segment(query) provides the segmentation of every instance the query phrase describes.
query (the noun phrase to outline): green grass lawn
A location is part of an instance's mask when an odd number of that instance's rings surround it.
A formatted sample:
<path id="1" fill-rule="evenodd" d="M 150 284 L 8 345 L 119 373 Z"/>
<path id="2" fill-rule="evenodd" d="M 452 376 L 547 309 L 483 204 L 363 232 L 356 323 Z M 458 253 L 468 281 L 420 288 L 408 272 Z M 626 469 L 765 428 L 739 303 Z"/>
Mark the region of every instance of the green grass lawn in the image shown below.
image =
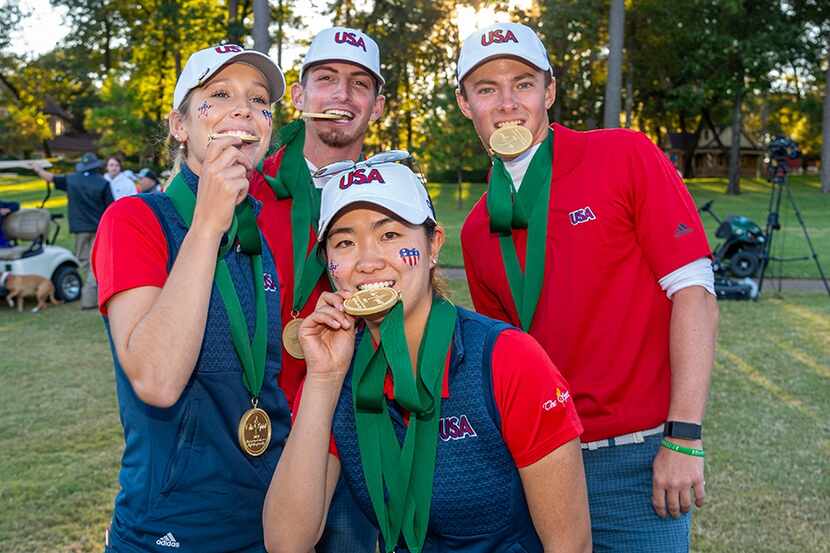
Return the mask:
<path id="1" fill-rule="evenodd" d="M 693 518 L 694 552 L 827 552 L 830 525 L 826 499 L 830 496 L 830 429 L 827 408 L 830 398 L 830 302 L 826 296 L 789 294 L 782 298 L 766 298 L 759 302 L 721 302 L 721 332 L 705 431 L 707 458 L 707 506 Z M 38 315 L 13 311 L 0 304 L 0 513 L 0 551 L 11 553 L 99 552 L 117 488 L 117 473 L 122 444 L 109 350 L 100 318 L 93 312 L 79 310 L 77 304 L 52 307 Z M 469 306 L 469 298 L 464 281 L 450 281 L 455 302 Z"/>
<path id="2" fill-rule="evenodd" d="M 731 214 L 747 215 L 764 229 L 770 193 L 770 185 L 766 181 L 754 179 L 742 179 L 743 194 L 736 196 L 726 196 L 726 179 L 694 179 L 689 182 L 689 188 L 698 205 L 714 199 L 713 209 L 721 217 Z M 457 186 L 453 184 L 439 184 L 429 185 L 439 219 L 445 228 L 448 239 L 442 254 L 442 266 L 463 267 L 459 236 L 461 226 L 467 214 L 486 189 L 482 183 L 463 183 L 461 209 L 457 207 Z M 830 194 L 821 194 L 818 177 L 792 177 L 791 190 L 804 219 L 826 274 L 830 273 Z M 775 235 L 773 254 L 782 257 L 796 257 L 810 254 L 807 245 L 791 207 L 785 198 L 780 211 L 783 230 Z M 18 201 L 29 207 L 39 206 L 45 191 L 45 183 L 41 180 L 25 176 L 9 177 L 0 174 L 0 199 Z M 783 267 L 773 264 L 768 275 L 802 278 L 819 278 L 814 261 L 810 260 L 784 263 Z M 66 195 L 60 191 L 53 191 L 48 207 L 54 212 L 66 212 Z M 714 236 L 717 223 L 705 213 L 703 219 L 712 247 L 721 241 Z M 72 250 L 73 241 L 68 233 L 68 225 L 64 218 L 58 243 Z"/>

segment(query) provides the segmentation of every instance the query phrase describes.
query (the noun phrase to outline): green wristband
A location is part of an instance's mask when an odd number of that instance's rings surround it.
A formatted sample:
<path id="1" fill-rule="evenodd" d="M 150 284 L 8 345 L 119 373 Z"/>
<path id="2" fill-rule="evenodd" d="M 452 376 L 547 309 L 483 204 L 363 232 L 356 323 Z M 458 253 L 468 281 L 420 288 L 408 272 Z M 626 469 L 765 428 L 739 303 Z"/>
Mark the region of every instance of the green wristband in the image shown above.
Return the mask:
<path id="1" fill-rule="evenodd" d="M 691 456 L 704 458 L 705 454 L 703 449 L 700 449 L 685 447 L 672 442 L 665 438 L 663 438 L 661 442 L 661 446 L 676 452 L 684 454 Z"/>

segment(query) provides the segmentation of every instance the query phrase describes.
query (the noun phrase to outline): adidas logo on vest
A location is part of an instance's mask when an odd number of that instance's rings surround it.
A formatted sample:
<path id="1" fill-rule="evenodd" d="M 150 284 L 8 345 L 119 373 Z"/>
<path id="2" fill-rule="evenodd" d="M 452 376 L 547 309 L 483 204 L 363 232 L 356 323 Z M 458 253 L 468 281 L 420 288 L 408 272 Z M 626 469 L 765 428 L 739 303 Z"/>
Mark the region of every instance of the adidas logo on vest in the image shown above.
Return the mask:
<path id="1" fill-rule="evenodd" d="M 171 532 L 169 532 L 157 540 L 156 539 L 156 544 L 161 546 L 175 548 L 179 548 L 180 544 L 175 538 Z"/>

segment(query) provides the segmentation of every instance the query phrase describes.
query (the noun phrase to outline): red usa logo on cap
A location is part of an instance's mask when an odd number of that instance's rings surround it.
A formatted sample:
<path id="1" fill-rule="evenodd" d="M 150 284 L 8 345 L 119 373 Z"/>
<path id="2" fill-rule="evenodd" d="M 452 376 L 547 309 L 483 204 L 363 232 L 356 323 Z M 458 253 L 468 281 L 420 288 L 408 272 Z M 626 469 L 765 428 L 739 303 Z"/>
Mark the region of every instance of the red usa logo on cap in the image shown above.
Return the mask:
<path id="1" fill-rule="evenodd" d="M 334 38 L 335 42 L 340 44 L 345 43 L 353 46 L 362 48 L 365 53 L 366 49 L 365 43 L 362 37 L 358 37 L 351 32 L 340 31 L 336 33 Z"/>
<path id="2" fill-rule="evenodd" d="M 380 172 L 376 169 L 371 169 L 367 176 L 365 168 L 359 168 L 341 177 L 339 184 L 339 188 L 343 190 L 348 189 L 350 186 L 355 185 L 367 184 L 373 182 L 385 183 L 385 182 Z"/>
<path id="3" fill-rule="evenodd" d="M 506 34 L 500 29 L 496 29 L 482 35 L 481 40 L 481 46 L 488 46 L 494 43 L 505 43 L 511 41 L 518 44 L 518 40 L 511 30 L 507 30 Z"/>
<path id="4" fill-rule="evenodd" d="M 235 53 L 242 52 L 243 50 L 240 46 L 229 44 L 231 45 L 226 45 L 215 47 L 215 51 L 220 54 Z"/>

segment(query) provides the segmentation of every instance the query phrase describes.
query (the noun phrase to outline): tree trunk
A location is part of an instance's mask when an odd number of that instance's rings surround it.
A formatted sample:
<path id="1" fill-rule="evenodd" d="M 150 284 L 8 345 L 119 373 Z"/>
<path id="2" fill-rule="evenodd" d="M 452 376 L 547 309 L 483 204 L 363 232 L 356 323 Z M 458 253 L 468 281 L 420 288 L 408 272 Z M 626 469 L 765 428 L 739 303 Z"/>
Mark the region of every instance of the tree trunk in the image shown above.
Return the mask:
<path id="1" fill-rule="evenodd" d="M 608 76 L 606 85 L 603 127 L 608 128 L 614 128 L 619 127 L 621 104 L 622 74 L 623 46 L 625 9 L 624 0 L 611 0 L 609 20 L 609 43 Z"/>
<path id="2" fill-rule="evenodd" d="M 629 65 L 626 78 L 626 88 L 625 111 L 625 128 L 631 128 L 632 124 L 633 110 L 634 101 L 633 92 L 633 78 L 632 74 L 633 70 Z"/>
<path id="3" fill-rule="evenodd" d="M 412 152 L 413 150 L 413 126 L 412 109 L 405 109 L 406 129 L 406 147 L 407 151 Z M 410 79 L 408 69 L 408 64 L 405 64 L 403 68 L 404 90 L 405 95 L 404 100 L 405 104 L 410 105 L 411 94 Z"/>
<path id="4" fill-rule="evenodd" d="M 271 14 L 268 0 L 253 0 L 254 23 L 253 28 L 254 49 L 267 55 L 270 49 L 270 38 L 269 34 L 270 18 Z"/>
<path id="5" fill-rule="evenodd" d="M 277 33 L 277 62 L 280 68 L 283 68 L 282 61 L 283 45 L 284 39 L 283 32 L 283 28 L 285 16 L 284 9 L 284 0 L 279 0 L 278 5 L 278 17 L 277 24 L 278 22 Z"/>
<path id="6" fill-rule="evenodd" d="M 104 14 L 106 15 L 105 19 L 104 28 L 105 32 L 104 43 L 104 59 L 105 73 L 108 74 L 112 68 L 112 54 L 111 50 L 112 32 L 109 22 L 108 14 Z"/>
<path id="7" fill-rule="evenodd" d="M 684 178 L 695 178 L 694 165 L 694 158 L 704 124 L 704 118 L 702 115 L 696 129 L 693 135 L 693 139 L 685 143 L 684 154 L 683 174 Z"/>
<path id="8" fill-rule="evenodd" d="M 825 75 L 825 88 L 823 106 L 823 116 L 822 133 L 823 141 L 821 153 L 821 189 L 823 193 L 830 193 L 830 62 Z"/>
<path id="9" fill-rule="evenodd" d="M 228 0 L 228 16 L 227 33 L 229 42 L 233 44 L 237 44 L 240 42 L 241 36 L 238 23 L 239 19 L 238 12 L 239 4 L 239 0 Z"/>
<path id="10" fill-rule="evenodd" d="M 0 81 L 9 91 L 14 97 L 13 99 L 16 104 L 19 104 L 20 100 L 20 93 L 11 81 L 4 75 L 0 72 Z"/>
<path id="11" fill-rule="evenodd" d="M 740 194 L 740 171 L 741 167 L 740 160 L 740 150 L 742 123 L 742 112 L 741 108 L 743 93 L 743 89 L 739 86 L 736 91 L 733 112 L 731 145 L 729 153 L 729 180 L 727 190 L 727 194 L 734 195 Z"/>
<path id="12" fill-rule="evenodd" d="M 461 210 L 463 206 L 462 193 L 462 181 L 463 173 L 462 169 L 460 165 L 458 165 L 456 170 L 457 176 L 457 184 L 456 207 L 459 210 Z"/>

